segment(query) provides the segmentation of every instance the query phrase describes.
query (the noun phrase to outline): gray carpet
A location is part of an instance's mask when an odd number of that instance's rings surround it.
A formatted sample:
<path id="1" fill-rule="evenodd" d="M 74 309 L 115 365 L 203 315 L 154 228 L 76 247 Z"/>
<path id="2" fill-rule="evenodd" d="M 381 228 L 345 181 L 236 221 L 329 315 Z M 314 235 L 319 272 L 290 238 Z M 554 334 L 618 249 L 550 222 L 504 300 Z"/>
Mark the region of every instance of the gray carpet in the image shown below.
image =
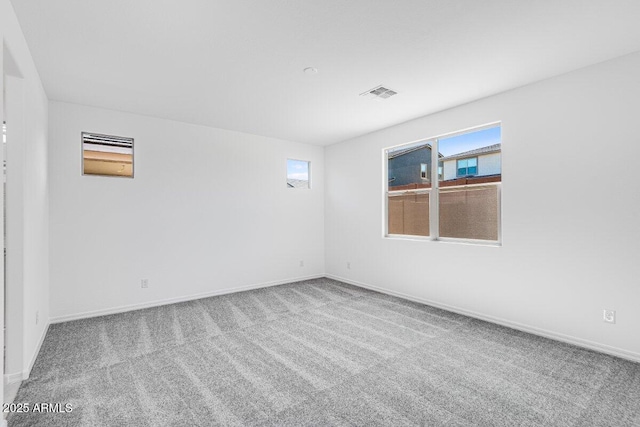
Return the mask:
<path id="1" fill-rule="evenodd" d="M 10 414 L 9 426 L 295 426 L 418 426 L 640 426 L 640 364 L 582 349 L 408 301 L 351 286 L 328 279 L 319 279 L 102 317 L 51 325 L 30 379 L 21 386 L 15 402 L 72 403 L 73 412 Z"/>

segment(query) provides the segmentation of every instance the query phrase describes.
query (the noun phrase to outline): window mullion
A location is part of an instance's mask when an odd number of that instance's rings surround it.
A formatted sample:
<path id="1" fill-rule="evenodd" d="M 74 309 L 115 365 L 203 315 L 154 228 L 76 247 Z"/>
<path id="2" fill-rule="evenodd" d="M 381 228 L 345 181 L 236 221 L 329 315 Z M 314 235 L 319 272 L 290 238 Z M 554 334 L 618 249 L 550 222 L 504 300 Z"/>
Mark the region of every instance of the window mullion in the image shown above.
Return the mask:
<path id="1" fill-rule="evenodd" d="M 432 167 L 431 170 L 431 190 L 429 198 L 429 212 L 430 236 L 431 240 L 437 240 L 439 237 L 439 179 L 438 172 L 439 160 L 438 151 L 439 153 L 438 144 L 438 138 L 432 141 L 431 160 Z"/>

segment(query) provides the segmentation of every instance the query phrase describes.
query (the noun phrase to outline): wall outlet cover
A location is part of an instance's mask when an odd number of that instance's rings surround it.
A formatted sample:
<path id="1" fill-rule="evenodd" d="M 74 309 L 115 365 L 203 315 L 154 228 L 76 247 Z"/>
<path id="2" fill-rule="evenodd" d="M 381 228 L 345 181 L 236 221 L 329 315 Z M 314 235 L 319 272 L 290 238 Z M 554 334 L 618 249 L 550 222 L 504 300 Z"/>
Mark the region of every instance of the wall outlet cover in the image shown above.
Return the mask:
<path id="1" fill-rule="evenodd" d="M 615 324 L 616 322 L 616 311 L 614 310 L 604 309 L 603 312 L 603 318 L 604 322 Z"/>

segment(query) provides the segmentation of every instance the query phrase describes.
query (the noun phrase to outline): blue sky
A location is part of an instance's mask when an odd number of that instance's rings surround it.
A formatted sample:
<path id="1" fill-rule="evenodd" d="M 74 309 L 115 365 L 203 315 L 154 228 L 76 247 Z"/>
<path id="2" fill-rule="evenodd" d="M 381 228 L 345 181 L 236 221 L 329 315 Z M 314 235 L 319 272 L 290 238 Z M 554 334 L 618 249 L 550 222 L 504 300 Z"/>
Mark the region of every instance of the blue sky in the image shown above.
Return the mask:
<path id="1" fill-rule="evenodd" d="M 439 140 L 438 151 L 445 157 L 467 151 L 495 144 L 501 142 L 501 127 L 499 126 L 467 133 L 447 138 L 443 138 Z"/>
<path id="2" fill-rule="evenodd" d="M 287 162 L 287 179 L 297 179 L 308 180 L 308 162 L 304 161 L 288 159 Z"/>

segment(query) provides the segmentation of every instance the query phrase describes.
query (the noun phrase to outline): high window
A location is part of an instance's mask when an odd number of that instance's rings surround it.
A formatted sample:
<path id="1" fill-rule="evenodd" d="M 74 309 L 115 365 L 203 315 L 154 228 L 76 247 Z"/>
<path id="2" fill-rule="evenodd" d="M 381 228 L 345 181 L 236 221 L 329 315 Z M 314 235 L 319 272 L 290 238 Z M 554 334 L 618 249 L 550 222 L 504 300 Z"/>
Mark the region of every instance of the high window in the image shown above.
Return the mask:
<path id="1" fill-rule="evenodd" d="M 501 129 L 499 125 L 491 125 L 468 131 L 450 134 L 385 150 L 388 176 L 386 194 L 386 235 L 391 237 L 398 236 L 418 236 L 432 240 L 460 241 L 486 243 L 501 243 Z M 414 170 L 419 170 L 420 174 L 415 177 L 405 171 L 412 170 L 411 164 Z"/>
<path id="2" fill-rule="evenodd" d="M 133 178 L 133 138 L 114 136 L 83 132 L 82 137 L 83 159 L 83 175 L 117 176 Z"/>
<path id="3" fill-rule="evenodd" d="M 310 189 L 310 162 L 302 160 L 288 159 L 287 162 L 287 188 L 299 188 Z"/>

